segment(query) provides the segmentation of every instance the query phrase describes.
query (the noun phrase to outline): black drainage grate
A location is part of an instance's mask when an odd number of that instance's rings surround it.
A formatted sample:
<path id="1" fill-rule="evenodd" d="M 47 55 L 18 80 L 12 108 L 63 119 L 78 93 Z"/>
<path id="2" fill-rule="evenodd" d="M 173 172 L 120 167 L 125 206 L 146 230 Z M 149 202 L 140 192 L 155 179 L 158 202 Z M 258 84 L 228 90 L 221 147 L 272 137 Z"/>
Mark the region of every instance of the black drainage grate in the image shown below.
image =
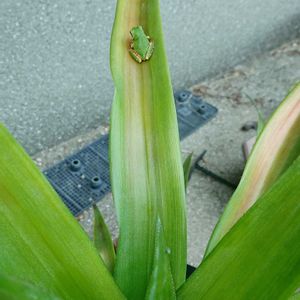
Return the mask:
<path id="1" fill-rule="evenodd" d="M 76 216 L 83 212 L 86 209 L 103 198 L 105 194 L 110 191 L 109 166 L 108 155 L 108 135 L 106 135 L 64 160 L 45 171 L 44 173 L 54 188 L 58 193 L 71 212 Z M 211 105 L 205 102 L 199 97 L 194 95 L 188 91 L 182 91 L 175 94 L 176 107 L 179 127 L 180 138 L 182 139 L 189 135 L 216 115 L 217 109 Z"/>

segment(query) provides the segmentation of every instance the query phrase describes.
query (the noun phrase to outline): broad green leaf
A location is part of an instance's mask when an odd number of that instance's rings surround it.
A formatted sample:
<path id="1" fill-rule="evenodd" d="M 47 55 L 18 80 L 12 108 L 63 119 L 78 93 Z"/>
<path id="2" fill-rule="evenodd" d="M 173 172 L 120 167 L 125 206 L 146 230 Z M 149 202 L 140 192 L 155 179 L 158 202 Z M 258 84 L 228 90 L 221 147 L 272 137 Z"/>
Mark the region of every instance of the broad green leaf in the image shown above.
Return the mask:
<path id="1" fill-rule="evenodd" d="M 300 283 L 300 172 L 300 156 L 271 188 L 255 203 L 225 236 L 180 289 L 178 293 L 178 299 L 182 300 L 187 299 L 218 299 L 227 300 L 241 299 L 245 300 L 260 299 L 286 299 L 294 293 Z"/>
<path id="2" fill-rule="evenodd" d="M 110 272 L 113 273 L 115 260 L 115 252 L 113 242 L 109 231 L 101 213 L 97 207 L 96 205 L 93 206 L 94 216 L 94 244 L 100 255 L 103 261 L 107 267 Z"/>
<path id="3" fill-rule="evenodd" d="M 163 229 L 159 217 L 156 226 L 155 249 L 153 265 L 153 268 L 149 283 L 146 294 L 145 300 L 169 300 L 176 299 L 175 289 L 171 271 L 169 257 L 170 253 L 170 249 L 166 247 Z"/>
<path id="4" fill-rule="evenodd" d="M 206 251 L 206 255 L 211 251 L 222 238 L 245 212 L 249 209 L 262 194 L 267 191 L 280 176 L 300 154 L 300 83 L 298 83 L 290 92 L 285 99 L 274 113 L 259 136 L 248 160 L 241 180 L 238 187 L 229 202 L 212 235 Z"/>
<path id="5" fill-rule="evenodd" d="M 123 299 L 122 295 L 102 261 L 93 245 L 83 230 L 53 189 L 29 157 L 4 127 L 0 124 L 0 239 L 1 243 L 0 250 L 0 269 L 2 273 L 22 281 L 29 281 L 37 287 L 42 287 L 64 299 Z"/>
<path id="6" fill-rule="evenodd" d="M 185 186 L 185 190 L 187 187 L 187 185 L 189 180 L 191 169 L 192 163 L 192 159 L 193 153 L 190 153 L 186 158 L 183 164 L 184 176 Z"/>
<path id="7" fill-rule="evenodd" d="M 175 287 L 179 287 L 185 281 L 186 261 L 186 226 L 184 178 L 179 145 L 179 138 L 175 106 L 164 46 L 158 0 L 118 0 L 111 42 L 111 66 L 112 74 L 115 85 L 115 95 L 112 108 L 111 120 L 110 157 L 112 188 L 120 230 L 120 237 L 118 247 L 114 277 L 124 293 L 130 299 L 143 299 L 151 276 L 154 250 L 156 221 L 159 213 L 165 234 L 166 244 L 171 250 L 170 261 Z M 149 61 L 139 64 L 129 55 L 130 33 L 131 28 L 140 24 L 154 42 L 154 52 Z"/>
<path id="8" fill-rule="evenodd" d="M 62 299 L 57 297 L 48 291 L 43 290 L 39 287 L 37 287 L 28 283 L 23 282 L 10 277 L 5 276 L 1 274 L 0 277 L 0 300 L 39 300 L 39 299 L 46 300 L 58 300 Z"/>

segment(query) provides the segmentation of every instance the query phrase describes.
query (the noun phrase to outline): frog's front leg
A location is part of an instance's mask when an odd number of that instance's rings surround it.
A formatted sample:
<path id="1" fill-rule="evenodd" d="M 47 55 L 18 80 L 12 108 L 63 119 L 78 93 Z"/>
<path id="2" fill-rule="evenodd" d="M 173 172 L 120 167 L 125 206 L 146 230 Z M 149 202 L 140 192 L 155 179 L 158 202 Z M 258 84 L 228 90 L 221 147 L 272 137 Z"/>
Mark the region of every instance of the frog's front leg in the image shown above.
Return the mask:
<path id="1" fill-rule="evenodd" d="M 154 49 L 154 43 L 150 38 L 149 40 L 149 45 L 145 56 L 145 60 L 149 60 L 151 57 L 153 53 Z"/>
<path id="2" fill-rule="evenodd" d="M 143 63 L 141 62 L 143 61 L 141 56 L 133 49 L 129 49 L 129 53 L 134 60 L 139 63 Z"/>

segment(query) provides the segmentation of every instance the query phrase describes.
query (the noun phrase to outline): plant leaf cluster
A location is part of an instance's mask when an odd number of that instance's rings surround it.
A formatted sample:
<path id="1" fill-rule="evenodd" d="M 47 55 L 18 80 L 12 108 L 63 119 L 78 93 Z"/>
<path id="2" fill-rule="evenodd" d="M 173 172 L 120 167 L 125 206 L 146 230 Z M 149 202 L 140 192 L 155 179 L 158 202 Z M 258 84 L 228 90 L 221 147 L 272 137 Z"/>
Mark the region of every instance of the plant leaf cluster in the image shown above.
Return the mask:
<path id="1" fill-rule="evenodd" d="M 110 147 L 110 162 L 112 189 L 120 233 L 116 252 L 108 228 L 100 211 L 94 206 L 94 233 L 91 241 L 48 182 L 29 157 L 4 126 L 0 126 L 0 299 L 76 299 L 80 300 L 107 299 L 154 300 L 193 299 L 296 299 L 300 296 L 296 291 L 300 286 L 300 82 L 294 87 L 260 132 L 247 164 L 240 183 L 214 230 L 203 260 L 191 277 L 186 280 L 187 246 L 187 236 L 185 192 L 192 163 L 192 154 L 182 164 L 175 106 L 165 51 L 158 0 L 118 0 L 111 42 L 111 68 L 115 89 L 111 118 Z M 131 42 L 129 31 L 136 26 L 141 26 L 154 42 L 155 47 L 150 59 L 139 64 L 131 57 L 128 50 Z"/>

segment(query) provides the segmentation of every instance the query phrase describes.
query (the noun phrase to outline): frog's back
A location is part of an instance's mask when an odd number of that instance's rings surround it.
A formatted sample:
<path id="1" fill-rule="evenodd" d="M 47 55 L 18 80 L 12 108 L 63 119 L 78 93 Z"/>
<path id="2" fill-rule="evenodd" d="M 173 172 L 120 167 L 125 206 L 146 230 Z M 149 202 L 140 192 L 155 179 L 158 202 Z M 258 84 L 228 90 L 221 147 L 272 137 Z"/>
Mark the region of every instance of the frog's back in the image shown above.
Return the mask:
<path id="1" fill-rule="evenodd" d="M 137 47 L 138 51 L 142 57 L 144 59 L 145 59 L 148 49 L 149 46 L 149 42 L 147 38 L 145 37 L 139 37 L 137 40 Z"/>
<path id="2" fill-rule="evenodd" d="M 135 50 L 140 54 L 143 59 L 145 59 L 149 46 L 149 41 L 146 35 L 143 30 L 142 26 L 138 26 L 133 28 L 132 28 L 131 32 L 133 39 L 134 46 L 134 50 Z"/>

